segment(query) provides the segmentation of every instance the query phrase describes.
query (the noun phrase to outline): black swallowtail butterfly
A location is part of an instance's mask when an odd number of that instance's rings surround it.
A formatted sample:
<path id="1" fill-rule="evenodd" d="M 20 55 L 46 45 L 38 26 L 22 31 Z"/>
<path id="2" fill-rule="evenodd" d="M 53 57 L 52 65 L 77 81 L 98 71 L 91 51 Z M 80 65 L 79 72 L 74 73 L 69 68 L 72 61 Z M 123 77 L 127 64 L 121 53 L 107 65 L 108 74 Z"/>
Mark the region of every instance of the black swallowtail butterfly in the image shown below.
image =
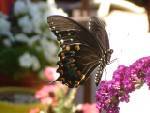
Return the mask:
<path id="1" fill-rule="evenodd" d="M 59 67 L 56 71 L 60 73 L 60 77 L 56 80 L 58 81 L 62 81 L 62 83 L 67 85 L 67 86 L 71 88 L 76 87 L 83 83 L 89 76 L 92 71 L 98 66 L 96 75 L 95 76 L 95 82 L 97 86 L 98 84 L 101 79 L 105 66 L 109 63 L 112 52 L 112 49 L 109 49 L 109 42 L 107 34 L 105 30 L 105 22 L 96 17 L 92 17 L 88 18 L 88 20 L 81 23 L 77 22 L 74 20 L 68 17 L 58 16 L 51 16 L 47 18 L 50 30 L 56 35 L 62 49 L 62 50 L 59 54 L 60 60 L 58 63 Z"/>

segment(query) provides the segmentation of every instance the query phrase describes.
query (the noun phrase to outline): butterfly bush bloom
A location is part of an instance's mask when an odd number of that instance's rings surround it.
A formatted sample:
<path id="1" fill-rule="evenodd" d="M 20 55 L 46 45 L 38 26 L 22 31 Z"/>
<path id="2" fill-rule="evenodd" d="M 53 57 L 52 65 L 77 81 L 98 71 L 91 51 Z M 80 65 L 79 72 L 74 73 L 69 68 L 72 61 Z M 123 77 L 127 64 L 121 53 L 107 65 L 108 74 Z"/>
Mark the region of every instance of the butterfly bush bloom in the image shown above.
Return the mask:
<path id="1" fill-rule="evenodd" d="M 150 56 L 146 57 L 145 57 L 138 60 L 134 63 L 128 67 L 123 65 L 118 66 L 118 68 L 113 74 L 112 80 L 108 81 L 101 81 L 96 92 L 96 99 L 97 103 L 96 105 L 100 112 L 113 113 L 119 113 L 119 103 L 122 102 L 129 102 L 130 93 L 134 92 L 133 91 L 144 83 L 146 83 L 149 87 L 150 89 Z"/>

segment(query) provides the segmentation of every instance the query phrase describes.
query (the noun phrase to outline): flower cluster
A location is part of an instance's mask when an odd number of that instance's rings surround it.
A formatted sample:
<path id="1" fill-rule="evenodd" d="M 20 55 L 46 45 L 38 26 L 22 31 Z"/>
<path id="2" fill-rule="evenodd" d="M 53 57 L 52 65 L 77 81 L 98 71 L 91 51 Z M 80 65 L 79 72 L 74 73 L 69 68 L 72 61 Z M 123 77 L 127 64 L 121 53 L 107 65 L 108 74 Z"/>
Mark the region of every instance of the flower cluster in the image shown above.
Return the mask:
<path id="1" fill-rule="evenodd" d="M 45 85 L 40 89 L 36 92 L 35 97 L 40 100 L 43 105 L 44 103 L 44 106 L 48 106 L 43 110 L 41 111 L 44 113 L 73 113 L 74 109 L 73 110 L 74 106 L 74 102 L 76 91 L 76 89 L 69 90 L 67 86 L 63 85 L 59 82 L 54 82 L 56 83 L 52 83 L 48 85 Z M 50 81 L 54 81 L 56 76 L 58 76 L 58 73 L 56 73 L 56 68 L 51 67 L 47 67 L 45 70 L 45 74 L 44 74 L 46 78 Z M 36 112 L 33 113 L 39 113 L 39 111 L 36 111 Z M 31 109 L 31 111 L 35 111 L 34 109 Z"/>
<path id="2" fill-rule="evenodd" d="M 100 112 L 113 113 L 119 113 L 119 103 L 125 101 L 125 102 L 129 102 L 129 98 L 130 96 L 129 94 L 136 90 L 138 88 L 140 88 L 145 82 L 149 87 L 150 90 L 150 56 L 146 57 L 145 57 L 138 60 L 136 62 L 129 66 L 120 65 L 116 71 L 114 71 L 112 80 L 108 81 L 101 81 L 96 92 L 97 108 L 98 108 Z"/>
<path id="3" fill-rule="evenodd" d="M 15 77 L 21 73 L 27 72 L 28 71 L 32 71 L 37 73 L 40 75 L 44 70 L 45 66 L 50 65 L 55 65 L 58 59 L 57 56 L 58 48 L 58 44 L 56 40 L 56 36 L 49 31 L 47 21 L 47 17 L 54 14 L 66 16 L 66 12 L 65 14 L 61 9 L 58 9 L 56 5 L 54 0 L 48 0 L 45 2 L 43 1 L 33 2 L 29 0 L 26 1 L 22 0 L 16 0 L 14 3 L 14 10 L 13 10 L 11 15 L 5 15 L 0 12 L 0 74 L 7 75 L 15 75 Z"/>
<path id="4" fill-rule="evenodd" d="M 47 85 L 45 85 L 37 91 L 36 90 L 35 96 L 42 104 L 43 105 L 45 106 L 44 109 L 38 108 L 36 107 L 31 109 L 30 112 L 31 113 L 99 113 L 98 109 L 96 108 L 96 104 L 94 103 L 89 103 L 79 104 L 75 105 L 75 96 L 77 89 L 70 89 L 65 85 L 63 85 L 59 82 L 54 82 Z M 58 78 L 59 74 L 57 73 L 56 72 L 56 68 L 50 66 L 46 68 L 44 72 L 45 78 L 47 78 L 48 81 L 54 81 Z"/>

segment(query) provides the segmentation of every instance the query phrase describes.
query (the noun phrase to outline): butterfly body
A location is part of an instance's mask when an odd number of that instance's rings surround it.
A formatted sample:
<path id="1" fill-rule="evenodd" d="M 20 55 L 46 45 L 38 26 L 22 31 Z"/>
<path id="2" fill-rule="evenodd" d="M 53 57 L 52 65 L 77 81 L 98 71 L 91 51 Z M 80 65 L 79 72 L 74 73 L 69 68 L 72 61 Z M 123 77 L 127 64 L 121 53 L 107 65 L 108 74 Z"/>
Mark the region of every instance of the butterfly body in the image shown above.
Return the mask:
<path id="1" fill-rule="evenodd" d="M 58 56 L 59 56 L 60 60 L 58 63 L 59 67 L 56 71 L 60 73 L 60 78 L 59 76 L 58 81 L 63 81 L 61 82 L 71 88 L 76 87 L 77 87 L 81 84 L 84 83 L 94 69 L 98 66 L 97 72 L 95 76 L 95 82 L 97 86 L 99 82 L 100 81 L 105 67 L 108 63 L 109 62 L 112 51 L 109 47 L 108 37 L 103 24 L 98 18 L 94 17 L 90 18 L 87 22 L 87 28 L 79 23 L 70 18 L 66 17 L 58 16 L 51 16 L 49 17 L 48 18 L 48 22 L 50 30 L 56 35 L 62 49 Z"/>

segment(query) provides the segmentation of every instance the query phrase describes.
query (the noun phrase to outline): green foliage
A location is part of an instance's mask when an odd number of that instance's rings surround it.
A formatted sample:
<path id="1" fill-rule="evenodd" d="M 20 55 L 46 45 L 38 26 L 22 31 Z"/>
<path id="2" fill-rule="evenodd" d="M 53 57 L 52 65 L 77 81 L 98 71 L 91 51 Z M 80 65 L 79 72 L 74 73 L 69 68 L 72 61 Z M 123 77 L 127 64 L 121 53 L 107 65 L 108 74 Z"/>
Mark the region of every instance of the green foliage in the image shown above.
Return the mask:
<path id="1" fill-rule="evenodd" d="M 12 75 L 17 71 L 19 70 L 18 60 L 17 60 L 19 55 L 22 54 L 18 51 L 17 51 L 13 48 L 0 48 L 0 72 L 5 74 L 8 75 Z"/>

